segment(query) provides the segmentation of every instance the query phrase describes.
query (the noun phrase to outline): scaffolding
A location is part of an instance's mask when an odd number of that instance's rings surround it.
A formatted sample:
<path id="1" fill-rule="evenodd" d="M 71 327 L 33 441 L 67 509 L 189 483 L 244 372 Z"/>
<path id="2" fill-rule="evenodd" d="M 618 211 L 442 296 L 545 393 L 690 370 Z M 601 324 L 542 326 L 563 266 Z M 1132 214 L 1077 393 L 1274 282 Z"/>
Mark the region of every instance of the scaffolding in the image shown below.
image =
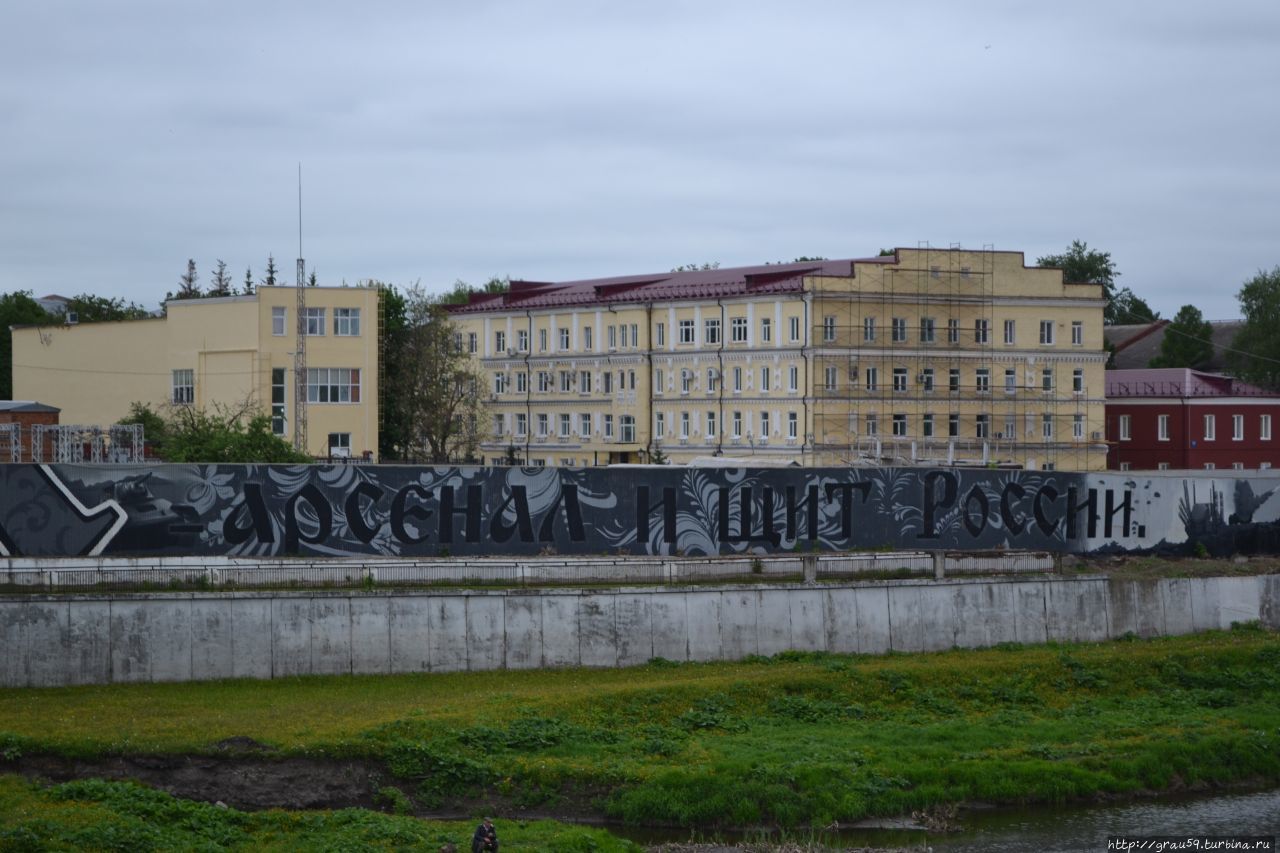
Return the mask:
<path id="1" fill-rule="evenodd" d="M 22 458 L 21 435 L 21 424 L 17 422 L 0 424 L 0 461 L 14 463 L 20 462 Z"/>
<path id="2" fill-rule="evenodd" d="M 1059 375 L 1065 362 L 1060 354 L 1025 345 L 1029 329 L 1016 330 L 995 309 L 1010 287 L 998 287 L 995 247 L 986 244 L 981 250 L 939 249 L 923 244 L 881 264 L 860 263 L 855 278 L 821 280 L 814 292 L 812 337 L 814 344 L 814 448 L 819 464 L 883 466 L 970 466 L 1087 469 L 1089 444 L 1101 437 L 1088 431 L 1088 389 Z"/>
<path id="3" fill-rule="evenodd" d="M 145 442 L 143 426 L 139 424 L 115 425 L 106 428 L 73 424 L 42 425 L 38 424 L 31 427 L 31 461 L 37 463 L 72 464 L 78 463 L 107 464 L 137 464 L 145 461 L 144 448 Z"/>

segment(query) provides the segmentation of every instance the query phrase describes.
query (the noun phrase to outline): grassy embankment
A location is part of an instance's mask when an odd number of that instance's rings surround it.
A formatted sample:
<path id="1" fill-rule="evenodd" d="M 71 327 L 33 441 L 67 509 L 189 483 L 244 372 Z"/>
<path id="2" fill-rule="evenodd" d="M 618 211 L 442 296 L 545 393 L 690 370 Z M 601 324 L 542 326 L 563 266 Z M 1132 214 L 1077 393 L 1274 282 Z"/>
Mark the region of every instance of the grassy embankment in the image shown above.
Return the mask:
<path id="1" fill-rule="evenodd" d="M 735 664 L 652 664 L 628 670 L 574 670 L 10 690 L 0 691 L 0 753 L 42 752 L 78 757 L 130 754 L 207 754 L 223 739 L 248 736 L 285 756 L 361 756 L 382 760 L 411 796 L 413 810 L 495 803 L 500 808 L 599 814 L 637 824 L 807 826 L 975 800 L 1006 803 L 1037 802 L 1236 782 L 1280 782 L 1280 638 L 1250 627 L 1190 637 L 872 657 L 793 653 Z M 270 819 L 301 825 L 320 816 Z"/>

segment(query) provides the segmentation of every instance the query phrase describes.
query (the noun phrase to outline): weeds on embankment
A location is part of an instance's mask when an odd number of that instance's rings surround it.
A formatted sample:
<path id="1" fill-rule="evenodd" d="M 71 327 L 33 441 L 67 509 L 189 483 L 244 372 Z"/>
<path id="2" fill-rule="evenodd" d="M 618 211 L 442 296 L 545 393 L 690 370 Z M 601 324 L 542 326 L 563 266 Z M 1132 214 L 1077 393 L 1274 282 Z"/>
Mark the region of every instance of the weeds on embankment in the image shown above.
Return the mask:
<path id="1" fill-rule="evenodd" d="M 227 738 L 247 737 L 282 756 L 370 757 L 383 762 L 410 797 L 401 809 L 471 808 L 483 803 L 555 814 L 602 815 L 629 823 L 689 826 L 819 826 L 872 815 L 903 814 L 961 801 L 1025 803 L 1253 781 L 1280 782 L 1280 641 L 1270 632 L 1249 625 L 1232 631 L 1175 638 L 883 656 L 788 653 L 731 664 L 675 664 L 659 660 L 628 670 L 572 670 L 97 687 L 0 691 L 0 754 L 36 751 L 83 757 L 143 753 L 211 753 Z"/>

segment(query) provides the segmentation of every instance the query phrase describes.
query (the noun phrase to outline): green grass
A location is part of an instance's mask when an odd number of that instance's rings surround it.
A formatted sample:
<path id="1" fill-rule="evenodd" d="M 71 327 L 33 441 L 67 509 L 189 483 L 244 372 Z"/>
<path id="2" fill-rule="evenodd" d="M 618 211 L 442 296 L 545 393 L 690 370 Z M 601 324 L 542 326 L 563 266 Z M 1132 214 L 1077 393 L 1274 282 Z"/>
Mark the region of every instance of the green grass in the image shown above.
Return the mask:
<path id="1" fill-rule="evenodd" d="M 249 813 L 181 800 L 135 784 L 91 780 L 60 785 L 44 789 L 12 776 L 0 776 L 0 851 L 118 850 L 133 853 L 176 850 L 205 851 L 244 850 L 260 851 L 435 850 L 450 842 L 467 851 L 474 824 L 419 820 L 357 809 L 314 812 L 269 811 Z M 637 851 L 641 848 L 599 830 L 568 826 L 551 821 L 501 821 L 499 828 L 503 849 L 518 850 L 595 851 L 602 853 Z"/>
<path id="2" fill-rule="evenodd" d="M 674 664 L 662 661 L 626 670 L 572 670 L 0 690 L 0 755 L 31 751 L 82 757 L 127 753 L 208 753 L 224 738 L 246 735 L 287 755 L 358 756 L 382 760 L 410 789 L 417 808 L 495 799 L 552 813 L 568 802 L 634 824 L 812 826 L 969 800 L 1009 803 L 1044 802 L 1192 785 L 1280 781 L 1280 639 L 1268 631 L 1246 628 L 1189 637 L 875 657 L 796 653 L 732 664 Z"/>

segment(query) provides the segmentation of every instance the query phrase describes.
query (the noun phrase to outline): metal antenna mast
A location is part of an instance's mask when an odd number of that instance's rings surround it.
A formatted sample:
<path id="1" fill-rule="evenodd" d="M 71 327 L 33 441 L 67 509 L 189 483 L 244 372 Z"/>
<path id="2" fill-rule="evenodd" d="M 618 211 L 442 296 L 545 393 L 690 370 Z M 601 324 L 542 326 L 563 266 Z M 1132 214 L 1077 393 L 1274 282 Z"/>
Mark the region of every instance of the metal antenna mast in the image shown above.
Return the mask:
<path id="1" fill-rule="evenodd" d="M 298 168 L 298 198 L 299 248 L 296 266 L 296 296 L 297 330 L 295 348 L 295 374 L 294 385 L 295 393 L 293 442 L 295 449 L 303 453 L 307 452 L 307 373 L 306 350 L 307 326 L 308 322 L 305 289 L 305 265 L 302 246 L 302 202 L 301 165 L 299 161 Z"/>

